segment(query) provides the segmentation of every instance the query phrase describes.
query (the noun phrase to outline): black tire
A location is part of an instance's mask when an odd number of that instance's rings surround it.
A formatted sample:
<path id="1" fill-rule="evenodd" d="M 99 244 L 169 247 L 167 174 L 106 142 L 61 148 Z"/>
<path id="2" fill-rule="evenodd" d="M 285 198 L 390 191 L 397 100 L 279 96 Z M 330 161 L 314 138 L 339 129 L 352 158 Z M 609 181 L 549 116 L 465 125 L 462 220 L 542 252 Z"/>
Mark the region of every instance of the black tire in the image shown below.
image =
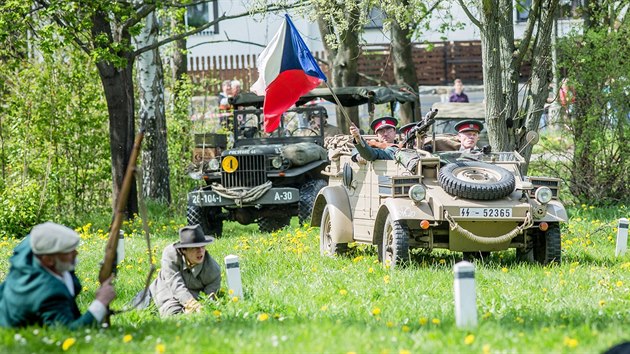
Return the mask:
<path id="1" fill-rule="evenodd" d="M 311 219 L 312 210 L 314 205 L 315 199 L 317 195 L 321 189 L 328 185 L 326 181 L 322 179 L 312 179 L 305 182 L 300 188 L 300 200 L 298 204 L 298 216 L 300 225 L 309 222 Z"/>
<path id="2" fill-rule="evenodd" d="M 320 254 L 323 256 L 327 256 L 331 257 L 347 253 L 348 249 L 348 243 L 334 243 L 330 235 L 330 231 L 332 227 L 332 223 L 330 217 L 329 208 L 327 204 L 323 211 L 320 227 Z"/>
<path id="3" fill-rule="evenodd" d="M 515 187 L 515 179 L 514 175 L 502 167 L 481 162 L 471 161 L 457 161 L 459 162 L 450 163 L 440 169 L 439 178 L 439 184 L 446 192 L 452 195 L 463 198 L 477 200 L 493 200 L 502 198 L 512 193 Z"/>
<path id="4" fill-rule="evenodd" d="M 379 256 L 384 266 L 388 265 L 392 268 L 408 264 L 410 258 L 409 249 L 409 231 L 406 225 L 399 221 L 392 221 L 391 216 L 389 214 L 384 224 L 382 246 L 380 249 L 381 254 Z"/>
<path id="5" fill-rule="evenodd" d="M 533 253 L 533 257 L 535 261 L 541 264 L 546 265 L 552 262 L 561 263 L 561 233 L 559 223 L 549 223 L 549 226 L 546 232 L 540 232 L 534 240 Z"/>
<path id="6" fill-rule="evenodd" d="M 222 221 L 218 216 L 221 212 L 221 208 L 213 207 L 204 207 L 187 205 L 187 224 L 190 225 L 200 224 L 204 234 L 216 237 L 220 237 L 222 234 L 223 225 Z"/>
<path id="7" fill-rule="evenodd" d="M 279 230 L 289 225 L 291 217 L 289 216 L 280 216 L 278 217 L 262 217 L 258 220 L 258 224 L 260 232 L 267 233 L 274 232 Z"/>
<path id="8" fill-rule="evenodd" d="M 526 231 L 525 237 L 526 243 L 525 248 L 516 248 L 516 260 L 519 262 L 533 263 L 535 262 L 533 249 L 534 241 L 538 236 L 539 230 L 535 229 L 530 229 Z"/>

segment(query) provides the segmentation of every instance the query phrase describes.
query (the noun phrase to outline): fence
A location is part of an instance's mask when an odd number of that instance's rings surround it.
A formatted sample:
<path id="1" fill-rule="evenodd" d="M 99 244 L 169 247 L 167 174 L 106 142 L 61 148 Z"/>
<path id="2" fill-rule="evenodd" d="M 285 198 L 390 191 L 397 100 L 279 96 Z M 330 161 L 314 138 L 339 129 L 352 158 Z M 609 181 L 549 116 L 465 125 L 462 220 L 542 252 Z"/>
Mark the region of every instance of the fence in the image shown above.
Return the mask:
<path id="1" fill-rule="evenodd" d="M 412 50 L 412 54 L 418 80 L 420 85 L 451 85 L 454 79 L 460 78 L 467 84 L 479 84 L 483 82 L 481 41 L 456 41 L 454 42 L 437 42 L 426 44 L 416 43 Z M 216 79 L 206 85 L 209 92 L 220 92 L 220 82 L 227 79 L 239 79 L 243 83 L 243 87 L 246 91 L 258 77 L 256 65 L 256 55 L 215 55 L 189 58 L 188 72 L 195 82 L 199 82 L 203 79 Z M 358 61 L 358 71 L 366 76 L 360 79 L 359 85 L 375 85 L 379 82 L 370 81 L 365 77 L 370 77 L 382 82 L 391 84 L 395 82 L 392 63 L 391 48 L 390 44 L 363 45 Z M 524 63 L 521 75 L 522 79 L 528 77 L 530 70 L 529 63 Z M 325 59 L 324 52 L 314 52 L 313 55 L 318 59 Z M 324 72 L 330 77 L 330 68 L 325 65 L 321 65 Z"/>

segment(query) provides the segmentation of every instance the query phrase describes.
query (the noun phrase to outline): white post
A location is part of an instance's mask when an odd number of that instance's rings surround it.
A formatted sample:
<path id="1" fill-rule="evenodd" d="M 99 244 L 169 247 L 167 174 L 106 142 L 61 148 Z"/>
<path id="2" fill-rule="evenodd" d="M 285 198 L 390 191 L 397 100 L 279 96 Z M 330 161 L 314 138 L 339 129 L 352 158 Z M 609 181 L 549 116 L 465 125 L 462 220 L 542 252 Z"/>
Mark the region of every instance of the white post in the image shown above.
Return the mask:
<path id="1" fill-rule="evenodd" d="M 123 261 L 125 257 L 125 251 L 124 242 L 125 244 L 124 237 L 124 231 L 120 230 L 118 240 L 116 252 L 116 263 L 119 263 Z"/>
<path id="2" fill-rule="evenodd" d="M 628 237 L 628 232 L 629 220 L 624 218 L 619 219 L 617 236 L 616 243 L 616 247 L 615 256 L 624 255 L 627 249 Z"/>
<path id="3" fill-rule="evenodd" d="M 472 328 L 477 326 L 477 319 L 476 296 L 474 273 L 475 273 L 474 265 L 471 262 L 463 261 L 454 265 L 454 287 L 455 309 L 456 325 L 460 328 Z"/>
<path id="4" fill-rule="evenodd" d="M 224 258 L 226 267 L 227 281 L 228 291 L 231 290 L 233 291 L 232 296 L 235 296 L 241 298 L 243 297 L 242 285 L 240 271 L 238 256 L 234 255 L 229 255 Z"/>

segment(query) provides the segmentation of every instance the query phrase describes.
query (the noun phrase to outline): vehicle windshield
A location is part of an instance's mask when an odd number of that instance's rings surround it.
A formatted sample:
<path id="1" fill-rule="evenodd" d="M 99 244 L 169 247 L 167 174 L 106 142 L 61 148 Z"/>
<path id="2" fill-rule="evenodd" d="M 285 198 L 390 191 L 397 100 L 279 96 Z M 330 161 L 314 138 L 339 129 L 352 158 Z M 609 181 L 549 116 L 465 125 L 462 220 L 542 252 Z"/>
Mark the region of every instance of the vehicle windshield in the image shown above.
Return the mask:
<path id="1" fill-rule="evenodd" d="M 278 128 L 270 133 L 264 132 L 264 116 L 261 110 L 257 109 L 249 110 L 238 110 L 234 111 L 234 126 L 232 131 L 234 135 L 234 146 L 258 144 L 273 144 L 282 141 L 283 143 L 314 142 L 323 145 L 323 135 L 324 127 L 321 123 L 321 118 L 326 116 L 325 109 L 322 107 L 313 106 L 309 107 L 290 109 L 281 116 Z"/>

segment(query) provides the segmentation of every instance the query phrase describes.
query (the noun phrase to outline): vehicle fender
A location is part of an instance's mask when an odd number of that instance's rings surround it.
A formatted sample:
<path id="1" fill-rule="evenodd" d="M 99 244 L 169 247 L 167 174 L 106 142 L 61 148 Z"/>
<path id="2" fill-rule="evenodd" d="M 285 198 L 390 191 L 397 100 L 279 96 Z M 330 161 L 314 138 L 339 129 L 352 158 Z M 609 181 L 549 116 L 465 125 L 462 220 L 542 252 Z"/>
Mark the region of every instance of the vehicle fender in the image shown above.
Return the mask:
<path id="1" fill-rule="evenodd" d="M 289 177 L 294 177 L 302 175 L 312 170 L 321 170 L 331 162 L 328 160 L 317 160 L 302 166 L 293 167 L 285 171 L 279 171 L 269 172 L 267 177 L 280 177 L 282 172 L 282 177 L 288 178 Z"/>
<path id="2" fill-rule="evenodd" d="M 345 187 L 338 185 L 324 187 L 318 194 L 314 203 L 311 219 L 311 225 L 317 226 L 321 224 L 324 208 L 328 205 L 329 214 L 331 219 L 332 225 L 330 233 L 333 242 L 340 243 L 346 243 L 353 242 L 353 233 L 352 216 L 349 198 Z"/>
<path id="3" fill-rule="evenodd" d="M 540 221 L 555 222 L 564 222 L 568 221 L 568 215 L 566 210 L 562 204 L 557 200 L 551 200 L 547 205 L 546 215 L 543 218 L 539 219 Z"/>
<path id="4" fill-rule="evenodd" d="M 382 241 L 383 231 L 385 222 L 388 215 L 391 215 L 392 221 L 399 220 L 413 221 L 414 220 L 423 220 L 434 221 L 435 219 L 432 211 L 429 205 L 425 200 L 420 203 L 414 203 L 411 199 L 393 198 L 387 198 L 382 203 L 377 213 L 374 229 L 374 233 L 373 244 L 380 244 Z"/>

